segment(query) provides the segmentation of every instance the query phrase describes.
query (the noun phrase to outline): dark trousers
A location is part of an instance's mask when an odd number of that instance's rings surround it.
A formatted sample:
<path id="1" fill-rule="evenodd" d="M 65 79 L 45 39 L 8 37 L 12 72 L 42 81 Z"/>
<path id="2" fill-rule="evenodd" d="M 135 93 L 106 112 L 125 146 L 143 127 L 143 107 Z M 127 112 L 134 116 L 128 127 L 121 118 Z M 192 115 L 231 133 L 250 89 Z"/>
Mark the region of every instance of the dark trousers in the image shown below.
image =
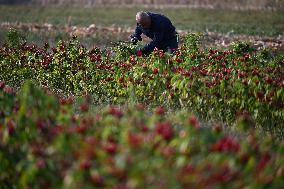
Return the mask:
<path id="1" fill-rule="evenodd" d="M 178 48 L 178 35 L 176 32 L 175 35 L 171 38 L 168 40 L 163 42 L 161 45 L 159 49 L 164 50 L 162 51 L 167 52 L 172 53 L 173 51 L 174 50 Z"/>

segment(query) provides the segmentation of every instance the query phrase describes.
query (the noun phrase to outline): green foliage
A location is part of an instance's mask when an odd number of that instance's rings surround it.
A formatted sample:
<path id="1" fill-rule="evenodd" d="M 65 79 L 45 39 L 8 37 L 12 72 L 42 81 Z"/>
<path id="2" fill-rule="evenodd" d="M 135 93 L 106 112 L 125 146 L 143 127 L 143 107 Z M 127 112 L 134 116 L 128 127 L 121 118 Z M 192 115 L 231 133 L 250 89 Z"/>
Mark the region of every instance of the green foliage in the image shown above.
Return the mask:
<path id="1" fill-rule="evenodd" d="M 10 29 L 7 34 L 5 41 L 5 42 L 8 46 L 9 47 L 14 48 L 18 47 L 25 42 L 25 38 L 20 32 L 15 29 Z"/>
<path id="2" fill-rule="evenodd" d="M 143 46 L 140 45 L 142 44 L 134 45 L 130 42 L 126 42 L 120 41 L 118 42 L 112 43 L 113 47 L 112 46 L 111 50 L 116 53 L 115 54 L 118 60 L 126 61 L 129 56 L 131 55 L 135 55 L 138 48 Z"/>
<path id="3" fill-rule="evenodd" d="M 195 33 L 191 33 L 189 34 L 184 37 L 184 41 L 183 44 L 187 50 L 191 53 L 195 53 L 199 51 L 200 40 L 202 36 L 203 35 Z"/>
<path id="4" fill-rule="evenodd" d="M 231 48 L 223 51 L 214 49 L 203 49 L 199 48 L 200 34 L 191 33 L 184 37 L 182 46 L 171 54 L 156 49 L 148 56 L 142 56 L 133 54 L 137 47 L 126 43 L 118 43 L 110 48 L 103 48 L 95 47 L 89 50 L 82 46 L 75 37 L 67 41 L 59 41 L 55 48 L 43 48 L 33 45 L 25 44 L 16 49 L 1 48 L 1 70 L 0 79 L 16 86 L 21 86 L 24 81 L 28 79 L 36 80 L 41 86 L 45 86 L 58 93 L 78 95 L 88 93 L 92 95 L 95 103 L 123 104 L 127 102 L 148 102 L 151 106 L 160 105 L 175 108 L 189 108 L 205 120 L 217 119 L 232 125 L 237 121 L 236 115 L 246 112 L 251 116 L 256 126 L 281 136 L 283 119 L 283 54 L 274 55 L 267 50 L 256 51 L 244 42 L 232 43 Z"/>
<path id="5" fill-rule="evenodd" d="M 33 82 L 26 82 L 20 91 L 11 97 L 14 103 L 10 104 L 7 102 L 6 106 L 11 108 L 18 104 L 19 109 L 15 109 L 13 114 L 4 116 L 5 122 L 0 128 L 0 184 L 1 188 L 53 188 L 115 188 L 119 187 L 142 188 L 201 188 L 205 186 L 209 188 L 227 188 L 253 187 L 264 188 L 268 186 L 274 188 L 282 188 L 284 180 L 283 153 L 283 142 L 272 139 L 270 135 L 263 135 L 253 129 L 244 128 L 251 125 L 250 115 L 242 115 L 236 125 L 239 130 L 232 135 L 220 125 L 202 125 L 198 118 L 186 110 L 172 112 L 162 107 L 148 108 L 141 103 L 122 106 L 94 106 L 90 107 L 89 97 L 82 98 L 79 105 L 74 104 L 72 97 L 62 97 L 58 98 L 43 91 Z M 5 90 L 0 92 L 5 94 L 10 91 Z M 79 106 L 79 110 L 75 110 L 74 106 Z M 248 131 L 243 132 L 242 128 Z"/>
<path id="6" fill-rule="evenodd" d="M 232 50 L 238 54 L 251 53 L 253 50 L 254 52 L 254 50 L 249 43 L 245 42 L 243 42 L 237 41 L 239 42 L 234 42 L 231 44 L 231 48 L 234 49 Z"/>

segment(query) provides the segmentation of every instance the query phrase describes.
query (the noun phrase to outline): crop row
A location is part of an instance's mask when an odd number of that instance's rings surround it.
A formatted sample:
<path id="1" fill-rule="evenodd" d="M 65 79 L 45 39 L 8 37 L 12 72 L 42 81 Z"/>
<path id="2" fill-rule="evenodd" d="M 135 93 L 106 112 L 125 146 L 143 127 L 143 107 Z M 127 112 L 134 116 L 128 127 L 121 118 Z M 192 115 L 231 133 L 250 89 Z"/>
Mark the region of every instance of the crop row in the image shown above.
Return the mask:
<path id="1" fill-rule="evenodd" d="M 18 92 L 4 82 L 0 82 L 0 163 L 0 188 L 54 188 L 127 188 L 131 189 L 140 188 L 278 188 L 284 188 L 284 148 L 283 141 L 273 139 L 270 135 L 262 135 L 250 127 L 251 121 L 247 116 L 240 116 L 232 136 L 219 125 L 214 125 L 206 127 L 193 115 L 186 111 L 168 112 L 164 107 L 160 106 L 150 109 L 140 103 L 127 106 L 93 106 L 88 95 L 78 99 L 67 97 L 55 97 L 48 89 L 42 90 L 31 81 L 25 83 Z"/>
<path id="2" fill-rule="evenodd" d="M 233 43 L 230 48 L 225 50 L 207 49 L 200 49 L 199 44 L 200 36 L 196 34 L 189 34 L 183 39 L 184 43 L 172 54 L 156 50 L 148 57 L 133 53 L 136 47 L 125 43 L 117 43 L 113 48 L 103 48 L 95 47 L 89 50 L 82 46 L 75 37 L 68 42 L 60 41 L 56 47 L 52 48 L 47 44 L 42 47 L 31 44 L 23 43 L 14 33 L 7 44 L 0 49 L 0 79 L 14 86 L 20 86 L 26 79 L 31 79 L 43 86 L 68 94 L 77 94 L 88 93 L 92 95 L 96 102 L 104 103 L 121 104 L 128 102 L 140 102 L 155 105 L 162 105 L 172 108 L 184 107 L 190 109 L 199 115 L 205 120 L 214 119 L 229 123 L 233 123 L 238 115 L 244 114 L 253 117 L 254 126 L 269 130 L 281 135 L 283 130 L 284 100 L 284 61 L 283 54 L 274 55 L 268 50 L 254 50 L 250 45 L 243 42 Z"/>

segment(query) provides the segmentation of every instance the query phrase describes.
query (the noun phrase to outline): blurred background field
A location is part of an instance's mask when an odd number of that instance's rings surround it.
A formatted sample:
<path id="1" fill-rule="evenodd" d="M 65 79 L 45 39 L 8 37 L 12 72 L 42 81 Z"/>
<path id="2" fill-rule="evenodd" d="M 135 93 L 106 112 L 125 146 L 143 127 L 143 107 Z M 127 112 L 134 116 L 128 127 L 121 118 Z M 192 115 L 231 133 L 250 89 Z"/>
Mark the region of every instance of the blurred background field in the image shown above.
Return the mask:
<path id="1" fill-rule="evenodd" d="M 81 5 L 88 6 L 109 5 L 107 4 L 114 5 L 154 5 L 173 5 L 194 7 L 213 8 L 218 8 L 241 9 L 284 9 L 284 4 L 283 0 L 229 0 L 231 1 L 225 0 L 0 0 L 0 3 L 5 4 L 26 4 L 49 5 Z"/>
<path id="2" fill-rule="evenodd" d="M 229 39 L 236 35 L 257 36 L 263 38 L 267 37 L 277 39 L 282 43 L 284 32 L 284 20 L 283 1 L 279 0 L 242 1 L 238 0 L 232 1 L 212 0 L 202 1 L 178 0 L 174 1 L 120 0 L 105 1 L 101 0 L 75 0 L 71 1 L 57 0 L 42 0 L 10 1 L 0 0 L 0 45 L 4 42 L 7 31 L 11 28 L 15 28 L 22 31 L 28 41 L 40 44 L 46 42 L 55 43 L 60 39 L 66 39 L 74 34 L 78 36 L 81 42 L 87 46 L 98 45 L 107 45 L 112 41 L 127 40 L 127 36 L 134 30 L 135 24 L 135 15 L 137 11 L 144 10 L 158 12 L 165 14 L 170 18 L 178 30 L 184 33 L 189 32 L 213 33 L 219 35 L 223 35 Z M 228 40 L 219 40 L 220 36 L 218 39 L 221 43 L 228 43 Z"/>

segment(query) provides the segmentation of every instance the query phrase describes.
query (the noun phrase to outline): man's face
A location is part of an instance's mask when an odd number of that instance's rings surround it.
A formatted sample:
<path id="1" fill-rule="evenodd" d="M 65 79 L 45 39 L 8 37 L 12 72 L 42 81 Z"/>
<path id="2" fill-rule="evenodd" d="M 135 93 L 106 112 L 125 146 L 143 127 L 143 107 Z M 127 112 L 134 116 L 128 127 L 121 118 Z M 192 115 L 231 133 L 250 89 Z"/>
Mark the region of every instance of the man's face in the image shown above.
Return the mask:
<path id="1" fill-rule="evenodd" d="M 142 19 L 138 17 L 136 17 L 136 21 L 138 25 L 139 25 L 143 28 L 146 29 L 150 28 L 151 24 L 151 20 L 149 19 Z"/>

